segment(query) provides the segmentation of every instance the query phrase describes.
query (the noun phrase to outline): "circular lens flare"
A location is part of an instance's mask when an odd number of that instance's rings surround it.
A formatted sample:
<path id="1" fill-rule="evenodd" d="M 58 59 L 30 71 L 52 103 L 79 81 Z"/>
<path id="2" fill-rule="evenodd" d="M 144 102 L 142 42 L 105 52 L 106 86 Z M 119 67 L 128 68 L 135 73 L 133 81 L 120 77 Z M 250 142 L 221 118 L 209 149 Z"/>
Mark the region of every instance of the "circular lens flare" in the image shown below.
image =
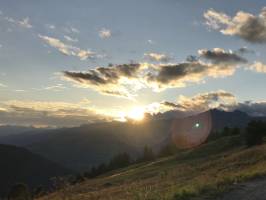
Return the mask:
<path id="1" fill-rule="evenodd" d="M 200 145 L 205 142 L 209 135 L 210 134 L 212 125 L 211 116 L 210 112 L 206 112 L 195 116 L 188 117 L 184 119 L 177 119 L 173 122 L 171 130 L 172 139 L 178 148 L 192 148 Z"/>

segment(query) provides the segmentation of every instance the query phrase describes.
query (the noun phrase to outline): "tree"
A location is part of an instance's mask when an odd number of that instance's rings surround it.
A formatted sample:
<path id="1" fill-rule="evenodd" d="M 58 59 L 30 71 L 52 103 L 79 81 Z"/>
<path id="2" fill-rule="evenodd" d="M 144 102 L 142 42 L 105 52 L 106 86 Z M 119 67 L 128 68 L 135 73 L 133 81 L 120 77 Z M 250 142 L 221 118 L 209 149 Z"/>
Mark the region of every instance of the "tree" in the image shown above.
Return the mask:
<path id="1" fill-rule="evenodd" d="M 262 121 L 258 120 L 252 120 L 248 125 L 246 129 L 246 133 L 245 138 L 247 146 L 251 146 L 258 145 L 263 143 L 263 138 L 266 134 L 266 123 Z"/>
<path id="2" fill-rule="evenodd" d="M 131 162 L 130 156 L 129 154 L 125 152 L 126 153 L 122 153 L 117 155 L 113 157 L 109 163 L 108 167 L 110 171 L 111 170 L 116 169 L 128 166 Z"/>
<path id="3" fill-rule="evenodd" d="M 16 184 L 11 188 L 11 189 L 8 195 L 8 200 L 32 200 L 31 194 L 28 187 L 24 184 L 20 183 Z"/>
<path id="4" fill-rule="evenodd" d="M 166 145 L 161 148 L 158 154 L 159 157 L 161 157 L 173 155 L 176 153 L 177 153 L 177 148 L 175 144 L 174 143 L 170 143 Z"/>
<path id="5" fill-rule="evenodd" d="M 239 135 L 241 132 L 239 128 L 237 127 L 236 127 L 232 129 L 231 134 L 234 135 Z"/>
<path id="6" fill-rule="evenodd" d="M 223 129 L 222 134 L 224 136 L 229 136 L 231 133 L 231 129 L 229 127 L 225 126 Z"/>
<path id="7" fill-rule="evenodd" d="M 138 160 L 138 161 L 142 162 L 154 160 L 155 158 L 155 156 L 152 149 L 148 146 L 146 145 L 143 150 L 143 154 L 142 155 Z"/>

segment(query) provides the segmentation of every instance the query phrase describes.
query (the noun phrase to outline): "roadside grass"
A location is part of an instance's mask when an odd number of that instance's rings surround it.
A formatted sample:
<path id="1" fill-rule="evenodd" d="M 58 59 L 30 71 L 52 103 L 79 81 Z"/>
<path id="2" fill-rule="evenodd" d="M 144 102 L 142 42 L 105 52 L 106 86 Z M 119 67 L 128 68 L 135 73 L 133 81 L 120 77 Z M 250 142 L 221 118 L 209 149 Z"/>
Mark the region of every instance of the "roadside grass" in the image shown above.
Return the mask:
<path id="1" fill-rule="evenodd" d="M 110 172 L 94 179 L 87 180 L 80 184 L 72 186 L 67 186 L 66 188 L 44 197 L 39 200 L 59 200 L 63 199 L 74 200 L 167 200 L 213 199 L 222 193 L 232 188 L 236 184 L 249 179 L 266 175 L 266 144 L 250 148 L 246 148 L 242 145 L 240 136 L 229 136 L 203 145 L 195 149 L 183 151 L 174 156 L 161 158 L 152 162 L 133 165 L 123 169 Z"/>

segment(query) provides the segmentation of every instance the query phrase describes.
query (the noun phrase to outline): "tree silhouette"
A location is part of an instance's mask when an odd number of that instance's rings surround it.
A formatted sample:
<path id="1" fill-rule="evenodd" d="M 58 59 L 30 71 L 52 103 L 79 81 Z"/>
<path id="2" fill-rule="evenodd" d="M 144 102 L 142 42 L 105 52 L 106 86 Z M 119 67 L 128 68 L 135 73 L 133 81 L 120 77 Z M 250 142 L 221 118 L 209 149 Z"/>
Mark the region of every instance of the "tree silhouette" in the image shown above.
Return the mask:
<path id="1" fill-rule="evenodd" d="M 148 146 L 146 145 L 143 150 L 143 154 L 142 155 L 137 161 L 141 162 L 150 161 L 155 159 L 155 156 L 152 149 Z"/>
<path id="2" fill-rule="evenodd" d="M 245 138 L 247 146 L 251 146 L 258 145 L 263 143 L 263 138 L 266 134 L 266 123 L 262 121 L 258 120 L 252 120 L 248 125 L 246 129 L 246 133 Z"/>

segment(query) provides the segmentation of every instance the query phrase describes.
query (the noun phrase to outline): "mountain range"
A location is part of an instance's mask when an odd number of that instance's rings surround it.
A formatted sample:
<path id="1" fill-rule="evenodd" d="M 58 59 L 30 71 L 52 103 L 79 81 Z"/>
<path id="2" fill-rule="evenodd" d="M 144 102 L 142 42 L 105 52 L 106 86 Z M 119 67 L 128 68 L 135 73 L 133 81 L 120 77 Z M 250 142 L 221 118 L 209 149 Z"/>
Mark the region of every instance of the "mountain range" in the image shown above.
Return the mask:
<path id="1" fill-rule="evenodd" d="M 138 156 L 146 144 L 156 150 L 160 149 L 164 145 L 167 138 L 170 138 L 170 130 L 174 123 L 182 124 L 186 118 L 182 118 L 176 119 L 166 114 L 160 116 L 160 119 L 148 120 L 141 122 L 115 122 L 97 123 L 85 125 L 78 127 L 68 128 L 31 130 L 22 132 L 15 134 L 13 133 L 8 135 L 3 133 L 0 128 L 0 143 L 21 146 L 48 159 L 58 163 L 67 168 L 77 171 L 86 171 L 91 167 L 110 160 L 111 157 L 118 153 L 125 152 L 129 153 L 133 158 Z M 245 127 L 252 117 L 243 112 L 239 111 L 227 112 L 215 109 L 209 111 L 212 119 L 212 130 L 219 130 L 225 126 L 232 127 L 237 127 L 241 128 Z"/>

